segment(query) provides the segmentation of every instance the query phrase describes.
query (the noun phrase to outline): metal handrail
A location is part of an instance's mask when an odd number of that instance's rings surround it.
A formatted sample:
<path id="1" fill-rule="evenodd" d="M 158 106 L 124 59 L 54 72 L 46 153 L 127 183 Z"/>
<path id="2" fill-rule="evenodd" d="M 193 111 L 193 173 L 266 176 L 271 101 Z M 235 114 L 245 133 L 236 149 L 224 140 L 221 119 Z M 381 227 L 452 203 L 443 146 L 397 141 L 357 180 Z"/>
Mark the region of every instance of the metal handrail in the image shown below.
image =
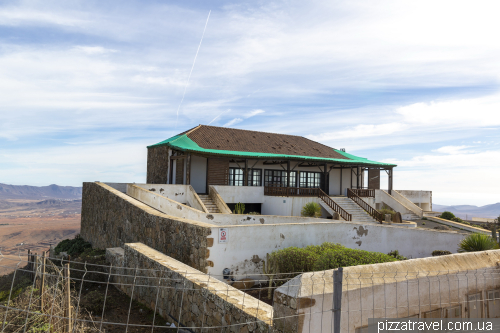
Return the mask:
<path id="1" fill-rule="evenodd" d="M 384 218 L 383 214 L 379 212 L 363 200 L 351 189 L 347 189 L 347 197 L 352 200 L 368 213 L 371 216 L 375 219 L 381 224 Z"/>
<path id="2" fill-rule="evenodd" d="M 352 221 L 352 215 L 346 211 L 341 207 L 333 200 L 332 201 L 331 197 L 322 190 L 318 188 L 318 197 L 323 200 L 326 204 L 341 216 L 344 220 L 348 221 Z"/>
<path id="3" fill-rule="evenodd" d="M 352 221 L 352 215 L 346 211 L 330 198 L 331 197 L 319 188 L 308 188 L 286 187 L 277 187 L 265 186 L 264 189 L 264 195 L 273 196 L 296 196 L 313 197 L 317 197 L 323 200 L 330 208 L 341 216 L 344 220 L 348 221 Z"/>
<path id="4" fill-rule="evenodd" d="M 357 196 L 362 197 L 375 197 L 375 189 L 351 189 Z"/>

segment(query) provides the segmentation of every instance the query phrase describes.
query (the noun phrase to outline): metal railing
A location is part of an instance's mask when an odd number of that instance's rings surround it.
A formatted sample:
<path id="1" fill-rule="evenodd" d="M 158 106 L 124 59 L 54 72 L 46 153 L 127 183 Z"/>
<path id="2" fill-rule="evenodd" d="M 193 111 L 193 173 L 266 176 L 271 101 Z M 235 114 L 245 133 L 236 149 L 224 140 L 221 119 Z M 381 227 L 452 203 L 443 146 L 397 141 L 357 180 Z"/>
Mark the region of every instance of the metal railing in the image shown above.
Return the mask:
<path id="1" fill-rule="evenodd" d="M 333 200 L 331 199 L 329 195 L 319 188 L 308 188 L 286 187 L 278 187 L 266 186 L 264 189 L 264 195 L 273 196 L 291 196 L 314 197 L 318 197 L 334 211 L 340 215 L 344 220 L 348 221 L 352 221 L 352 215 L 346 211 Z"/>
<path id="2" fill-rule="evenodd" d="M 351 189 L 357 196 L 362 197 L 375 197 L 375 189 Z"/>
<path id="3" fill-rule="evenodd" d="M 346 211 L 331 199 L 332 198 L 325 193 L 325 192 L 318 188 L 319 192 L 318 197 L 323 200 L 326 204 L 341 216 L 344 220 L 348 221 L 352 221 L 352 215 Z"/>
<path id="4" fill-rule="evenodd" d="M 347 189 L 347 197 L 352 200 L 368 213 L 371 216 L 381 224 L 384 219 L 384 215 L 376 210 L 363 200 L 351 189 Z"/>

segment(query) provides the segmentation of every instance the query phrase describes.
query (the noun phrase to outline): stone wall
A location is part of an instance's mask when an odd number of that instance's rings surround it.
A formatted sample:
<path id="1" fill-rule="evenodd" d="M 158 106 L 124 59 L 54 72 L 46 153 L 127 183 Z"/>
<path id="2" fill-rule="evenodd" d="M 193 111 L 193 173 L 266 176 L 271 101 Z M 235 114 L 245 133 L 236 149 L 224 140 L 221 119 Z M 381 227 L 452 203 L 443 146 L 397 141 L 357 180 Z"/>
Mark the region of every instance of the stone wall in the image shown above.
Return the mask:
<path id="1" fill-rule="evenodd" d="M 220 281 L 167 256 L 140 243 L 125 244 L 124 248 L 107 249 L 106 258 L 115 267 L 125 267 L 120 269 L 113 269 L 114 281 L 122 291 L 129 295 L 133 294 L 133 298 L 153 309 L 157 300 L 157 311 L 167 320 L 176 324 L 186 327 L 195 332 L 200 332 L 194 327 L 204 327 L 202 332 L 221 332 L 221 326 L 228 326 L 226 332 L 275 332 L 271 326 L 273 311 L 272 307 Z M 137 276 L 134 288 L 134 274 Z"/>
<path id="2" fill-rule="evenodd" d="M 95 247 L 103 249 L 122 246 L 126 243 L 141 242 L 167 255 L 201 271 L 206 273 L 207 261 L 209 254 L 207 246 L 207 238 L 211 233 L 210 224 L 173 217 L 160 212 L 148 206 L 105 184 L 97 183 L 83 183 L 81 230 L 81 236 Z"/>
<path id="3" fill-rule="evenodd" d="M 169 170 L 168 155 L 169 146 L 160 146 L 158 147 L 154 147 L 148 148 L 147 165 L 147 183 L 166 184 L 168 183 L 167 179 Z"/>

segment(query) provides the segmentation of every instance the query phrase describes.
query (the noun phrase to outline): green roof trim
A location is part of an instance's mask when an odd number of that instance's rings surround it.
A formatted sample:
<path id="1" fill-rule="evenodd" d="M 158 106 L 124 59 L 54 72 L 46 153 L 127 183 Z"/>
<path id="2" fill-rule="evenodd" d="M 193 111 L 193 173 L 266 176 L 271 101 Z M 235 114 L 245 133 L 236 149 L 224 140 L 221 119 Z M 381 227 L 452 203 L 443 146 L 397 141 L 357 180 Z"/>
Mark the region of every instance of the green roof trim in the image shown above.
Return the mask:
<path id="1" fill-rule="evenodd" d="M 338 150 L 334 150 L 348 159 L 324 158 L 320 157 L 302 156 L 298 155 L 276 154 L 252 152 L 234 151 L 225 150 L 207 149 L 201 147 L 187 136 L 187 134 L 181 134 L 147 147 L 148 148 L 152 148 L 166 145 L 172 148 L 182 151 L 204 153 L 214 155 L 226 155 L 250 158 L 292 159 L 296 160 L 313 161 L 336 162 L 340 164 L 348 164 L 378 166 L 395 167 L 395 164 L 385 163 L 373 161 Z"/>

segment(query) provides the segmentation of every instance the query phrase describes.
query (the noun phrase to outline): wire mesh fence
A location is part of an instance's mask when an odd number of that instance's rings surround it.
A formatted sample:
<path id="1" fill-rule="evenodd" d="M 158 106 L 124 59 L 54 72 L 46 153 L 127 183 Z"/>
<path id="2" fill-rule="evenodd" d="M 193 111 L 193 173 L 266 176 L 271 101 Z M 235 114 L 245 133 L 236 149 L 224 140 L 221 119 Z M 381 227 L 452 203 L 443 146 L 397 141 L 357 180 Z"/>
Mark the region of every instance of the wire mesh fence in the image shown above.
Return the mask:
<path id="1" fill-rule="evenodd" d="M 366 332 L 369 318 L 500 318 L 500 273 L 495 263 L 480 269 L 465 270 L 391 271 L 378 270 L 376 265 L 348 267 L 325 271 L 274 276 L 271 286 L 269 274 L 255 275 L 214 275 L 197 272 L 122 266 L 68 260 L 68 258 L 50 258 L 44 253 L 15 261 L 2 257 L 0 251 L 0 267 L 12 267 L 13 273 L 1 278 L 0 291 L 0 310 L 1 332 L 287 332 Z"/>

